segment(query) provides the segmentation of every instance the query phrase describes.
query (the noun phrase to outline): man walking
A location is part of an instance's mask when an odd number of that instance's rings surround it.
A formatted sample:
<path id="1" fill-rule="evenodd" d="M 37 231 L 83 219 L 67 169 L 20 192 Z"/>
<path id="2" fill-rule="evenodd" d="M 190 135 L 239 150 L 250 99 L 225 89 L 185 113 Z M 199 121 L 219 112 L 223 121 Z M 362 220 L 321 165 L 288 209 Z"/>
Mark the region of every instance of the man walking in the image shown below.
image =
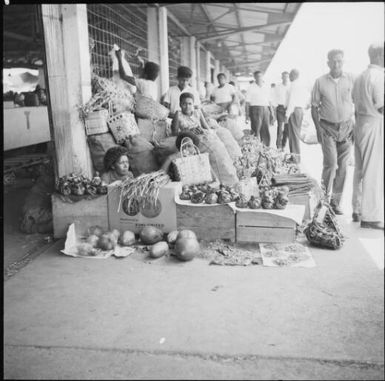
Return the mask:
<path id="1" fill-rule="evenodd" d="M 281 73 L 282 83 L 278 84 L 275 88 L 275 100 L 277 104 L 276 108 L 277 128 L 277 134 L 276 145 L 278 149 L 284 149 L 288 138 L 288 123 L 285 116 L 286 112 L 286 108 L 288 93 L 290 88 L 289 75 L 287 71 Z"/>
<path id="2" fill-rule="evenodd" d="M 370 65 L 356 80 L 353 89 L 353 101 L 355 106 L 356 124 L 354 128 L 355 166 L 353 185 L 353 221 L 358 222 L 361 216 L 361 228 L 384 229 L 383 216 L 383 136 L 384 122 L 383 118 L 384 102 L 384 44 L 372 44 L 369 48 Z"/>
<path id="3" fill-rule="evenodd" d="M 269 130 L 270 118 L 270 113 L 273 113 L 270 97 L 270 88 L 263 83 L 263 73 L 259 71 L 254 72 L 255 83 L 250 84 L 246 96 L 246 123 L 250 118 L 252 133 L 262 141 L 266 146 L 270 146 L 270 134 Z"/>
<path id="4" fill-rule="evenodd" d="M 354 80 L 352 75 L 342 71 L 343 65 L 344 54 L 342 50 L 335 49 L 328 52 L 328 65 L 330 69 L 329 73 L 322 76 L 316 80 L 312 92 L 312 106 L 311 110 L 312 118 L 316 128 L 318 141 L 321 143 L 323 154 L 323 162 L 322 181 L 328 197 L 331 196 L 330 203 L 335 213 L 340 215 L 343 214 L 340 205 L 346 177 L 347 165 L 350 155 L 350 150 L 352 145 L 353 123 L 353 105 L 351 92 L 353 87 Z"/>
<path id="5" fill-rule="evenodd" d="M 289 76 L 291 83 L 290 89 L 289 89 L 286 107 L 286 113 L 288 120 L 289 144 L 290 152 L 293 154 L 295 163 L 300 163 L 300 136 L 302 123 L 304 114 L 304 109 L 309 105 L 309 95 L 305 88 L 299 81 L 299 71 L 296 69 L 292 69 Z"/>

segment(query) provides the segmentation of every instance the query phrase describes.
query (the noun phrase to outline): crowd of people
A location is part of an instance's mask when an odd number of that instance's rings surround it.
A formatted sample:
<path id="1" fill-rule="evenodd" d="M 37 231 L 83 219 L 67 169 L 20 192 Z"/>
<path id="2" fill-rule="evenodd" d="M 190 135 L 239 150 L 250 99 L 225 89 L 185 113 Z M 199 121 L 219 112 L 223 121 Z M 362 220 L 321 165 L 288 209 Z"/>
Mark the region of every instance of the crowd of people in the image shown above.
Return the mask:
<path id="1" fill-rule="evenodd" d="M 328 73 L 316 79 L 311 92 L 307 91 L 300 79 L 300 72 L 296 69 L 281 72 L 282 83 L 269 85 L 265 84 L 262 71 L 254 71 L 254 79 L 245 93 L 236 89 L 234 82 L 228 82 L 224 72 L 217 75 L 218 86 L 210 86 L 206 83 L 206 96 L 202 99 L 197 91 L 191 86 L 192 70 L 184 65 L 177 69 L 177 85 L 170 87 L 161 99 L 161 103 L 170 110 L 169 118 L 172 118 L 171 129 L 173 135 L 189 132 L 201 137 L 204 130 L 210 130 L 208 123 L 200 109 L 201 101 L 209 100 L 219 105 L 229 114 L 244 115 L 246 123 L 250 122 L 251 133 L 260 139 L 266 146 L 270 146 L 270 126 L 276 122 L 277 129 L 276 148 L 284 151 L 287 141 L 294 161 L 301 162 L 300 139 L 301 129 L 305 110 L 311 108 L 311 114 L 317 134 L 317 139 L 322 148 L 323 156 L 322 184 L 335 214 L 343 214 L 340 204 L 345 184 L 348 161 L 354 144 L 355 164 L 353 191 L 353 221 L 360 222 L 362 228 L 383 229 L 383 169 L 379 170 L 383 162 L 383 118 L 384 96 L 384 44 L 374 44 L 369 47 L 370 66 L 357 78 L 343 70 L 344 52 L 339 49 L 332 49 L 327 56 Z M 156 100 L 158 92 L 155 81 L 159 73 L 159 67 L 156 63 L 148 62 L 144 65 L 142 78 L 127 76 L 123 68 L 121 52 L 117 51 L 120 77 L 132 85 L 143 95 Z M 128 168 L 124 168 L 124 172 L 128 177 Z"/>

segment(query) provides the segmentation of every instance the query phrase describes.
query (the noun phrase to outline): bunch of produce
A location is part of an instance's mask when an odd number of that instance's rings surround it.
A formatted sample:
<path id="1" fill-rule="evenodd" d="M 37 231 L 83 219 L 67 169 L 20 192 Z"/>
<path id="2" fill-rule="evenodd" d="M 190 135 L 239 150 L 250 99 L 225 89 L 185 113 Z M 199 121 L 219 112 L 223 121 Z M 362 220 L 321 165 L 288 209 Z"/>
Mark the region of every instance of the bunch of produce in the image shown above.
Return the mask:
<path id="1" fill-rule="evenodd" d="M 143 174 L 135 178 L 123 181 L 121 185 L 121 191 L 118 212 L 120 210 L 123 200 L 128 200 L 127 206 L 129 210 L 133 204 L 140 205 L 144 204 L 146 205 L 155 207 L 158 199 L 159 189 L 170 181 L 169 176 L 162 170 L 157 171 L 146 174 Z"/>
<path id="2" fill-rule="evenodd" d="M 121 234 L 119 230 L 115 229 L 111 231 L 104 231 L 104 229 L 99 226 L 91 226 L 87 231 L 87 235 L 84 241 L 77 245 L 78 254 L 85 256 L 94 256 L 98 255 L 98 252 L 103 251 L 114 250 L 118 243 L 123 246 L 132 246 L 135 242 L 135 234 L 132 232 L 127 230 Z"/>
<path id="3" fill-rule="evenodd" d="M 304 231 L 306 237 L 311 244 L 320 247 L 334 249 L 342 247 L 344 241 L 344 237 L 339 226 L 335 215 L 329 203 L 328 203 L 324 197 L 318 204 L 312 220 L 306 227 Z"/>
<path id="4" fill-rule="evenodd" d="M 176 257 L 182 261 L 189 261 L 199 254 L 200 246 L 196 236 L 194 232 L 189 230 L 174 231 L 169 233 L 167 236 L 167 242 L 163 240 L 163 234 L 161 230 L 151 226 L 145 226 L 140 233 L 140 238 L 143 244 L 150 245 L 148 248 L 150 257 L 155 258 L 159 258 L 165 255 L 169 254 L 169 249 L 172 248 Z"/>
<path id="5" fill-rule="evenodd" d="M 280 186 L 284 185 L 289 187 L 289 195 L 299 195 L 308 193 L 314 186 L 314 181 L 309 177 L 305 174 L 299 173 L 294 174 L 286 174 L 276 175 L 272 177 L 271 181 L 273 185 Z"/>
<path id="6" fill-rule="evenodd" d="M 242 156 L 234 163 L 237 170 L 237 174 L 239 178 L 256 176 L 258 184 L 263 185 L 270 185 L 271 179 L 273 175 L 278 174 L 298 173 L 299 169 L 296 163 L 294 162 L 291 154 L 287 154 L 272 147 L 267 147 L 256 137 L 249 135 L 250 136 L 245 135 L 242 140 L 241 145 Z"/>
<path id="7" fill-rule="evenodd" d="M 284 209 L 288 203 L 288 198 L 287 196 L 288 192 L 288 188 L 284 187 L 272 189 L 269 187 L 262 187 L 259 196 L 253 195 L 248 200 L 242 193 L 239 198 L 235 203 L 236 207 L 240 208 L 259 209 L 261 208 L 266 209 Z"/>
<path id="8" fill-rule="evenodd" d="M 192 203 L 197 204 L 205 203 L 208 204 L 224 204 L 229 203 L 235 201 L 239 198 L 239 194 L 233 187 L 227 186 L 221 184 L 219 188 L 215 188 L 207 184 L 202 184 L 198 185 L 184 185 L 182 188 L 182 192 L 179 196 L 181 200 L 190 200 Z"/>
<path id="9" fill-rule="evenodd" d="M 94 177 L 91 180 L 83 175 L 77 175 L 73 173 L 69 175 L 61 177 L 56 183 L 56 190 L 61 194 L 65 196 L 74 195 L 79 196 L 88 195 L 107 194 L 108 190 L 107 184 L 103 182 L 99 176 L 99 172 L 96 172 Z"/>

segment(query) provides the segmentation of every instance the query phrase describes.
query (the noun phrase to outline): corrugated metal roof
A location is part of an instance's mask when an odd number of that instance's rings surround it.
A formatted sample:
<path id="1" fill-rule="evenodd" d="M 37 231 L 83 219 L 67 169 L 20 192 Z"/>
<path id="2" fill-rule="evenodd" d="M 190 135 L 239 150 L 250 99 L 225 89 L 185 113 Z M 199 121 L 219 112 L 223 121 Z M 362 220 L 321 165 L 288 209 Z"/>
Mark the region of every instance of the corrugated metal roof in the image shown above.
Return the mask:
<path id="1" fill-rule="evenodd" d="M 297 13 L 302 3 L 174 3 L 163 3 L 158 6 L 165 6 L 175 16 L 191 35 L 195 36 L 199 42 L 227 67 L 231 72 L 246 75 L 255 70 L 266 70 Z"/>

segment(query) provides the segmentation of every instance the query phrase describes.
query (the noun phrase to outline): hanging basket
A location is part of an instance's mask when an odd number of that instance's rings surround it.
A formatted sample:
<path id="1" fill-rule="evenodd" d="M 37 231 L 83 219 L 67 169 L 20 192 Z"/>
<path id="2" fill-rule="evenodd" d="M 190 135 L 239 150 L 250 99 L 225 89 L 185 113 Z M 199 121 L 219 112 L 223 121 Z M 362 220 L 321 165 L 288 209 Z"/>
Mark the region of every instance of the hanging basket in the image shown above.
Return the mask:
<path id="1" fill-rule="evenodd" d="M 108 126 L 112 133 L 117 144 L 123 144 L 130 136 L 139 134 L 139 129 L 136 122 L 135 118 L 133 114 L 129 112 L 122 112 L 113 115 L 109 117 L 107 122 Z"/>
<path id="2" fill-rule="evenodd" d="M 88 136 L 92 135 L 105 133 L 108 132 L 107 120 L 108 118 L 108 110 L 104 109 L 100 110 L 97 110 L 89 113 L 85 119 L 85 123 L 86 133 Z"/>

